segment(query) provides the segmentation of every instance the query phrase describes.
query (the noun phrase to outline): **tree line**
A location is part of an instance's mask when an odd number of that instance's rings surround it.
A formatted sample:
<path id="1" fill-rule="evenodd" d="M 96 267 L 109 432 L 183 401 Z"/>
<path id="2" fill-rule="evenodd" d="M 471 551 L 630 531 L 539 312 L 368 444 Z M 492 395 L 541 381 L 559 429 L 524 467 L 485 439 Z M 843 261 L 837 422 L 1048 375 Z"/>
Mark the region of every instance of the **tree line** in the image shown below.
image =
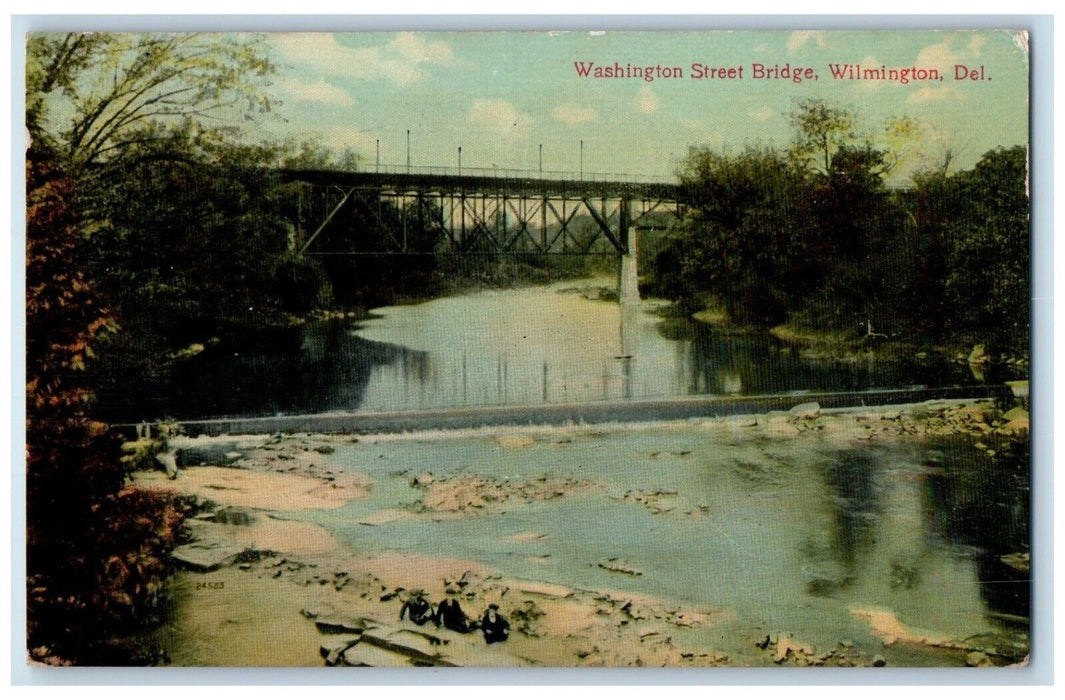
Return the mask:
<path id="1" fill-rule="evenodd" d="M 679 175 L 690 209 L 660 247 L 651 264 L 652 288 L 690 311 L 713 305 L 723 309 L 729 324 L 764 328 L 787 323 L 800 329 L 848 333 L 857 338 L 871 332 L 925 347 L 986 343 L 1006 353 L 1025 355 L 1028 348 L 1029 250 L 1026 147 L 1001 147 L 985 153 L 971 170 L 949 171 L 953 154 L 948 151 L 940 167 L 916 172 L 907 183 L 889 188 L 888 179 L 906 156 L 907 140 L 920 126 L 910 119 L 894 120 L 879 138 L 859 135 L 858 115 L 816 99 L 800 103 L 791 115 L 794 137 L 790 149 L 748 148 L 736 154 L 695 147 L 681 165 Z"/>

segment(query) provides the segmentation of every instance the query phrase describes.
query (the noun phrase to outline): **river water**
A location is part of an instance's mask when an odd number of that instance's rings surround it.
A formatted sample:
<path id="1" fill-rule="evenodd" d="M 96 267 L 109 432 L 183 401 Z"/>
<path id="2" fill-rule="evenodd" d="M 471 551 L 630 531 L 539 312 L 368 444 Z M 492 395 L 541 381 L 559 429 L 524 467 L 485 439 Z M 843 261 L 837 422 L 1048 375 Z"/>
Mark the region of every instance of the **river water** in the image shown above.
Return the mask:
<path id="1" fill-rule="evenodd" d="M 176 419 L 316 413 L 338 411 L 392 411 L 501 405 L 525 405 L 702 395 L 758 395 L 797 392 L 969 384 L 977 382 L 969 370 L 939 358 L 897 358 L 891 361 L 811 359 L 767 333 L 729 334 L 704 323 L 662 316 L 663 301 L 645 300 L 631 307 L 597 299 L 597 289 L 617 286 L 611 279 L 589 279 L 516 289 L 479 291 L 415 304 L 374 309 L 372 320 L 319 322 L 274 335 L 252 348 L 215 347 L 193 358 L 144 391 L 103 398 L 102 405 L 111 420 Z"/>
<path id="2" fill-rule="evenodd" d="M 885 648 L 853 610 L 889 610 L 906 624 L 956 638 L 1005 632 L 1001 619 L 1023 620 L 1028 614 L 1028 582 L 1001 559 L 1028 547 L 1028 474 L 1005 478 L 970 437 L 854 444 L 809 433 L 785 440 L 727 432 L 711 435 L 695 422 L 603 430 L 560 428 L 537 435 L 534 444 L 514 449 L 489 436 L 369 438 L 340 446 L 323 463 L 368 474 L 374 482 L 370 497 L 337 509 L 292 514 L 321 525 L 362 552 L 405 551 L 474 560 L 516 576 L 590 589 L 622 589 L 735 613 L 738 628 L 706 644 L 732 654 L 735 663 L 755 662 L 752 640 L 758 635 L 787 630 L 824 649 L 846 639 L 887 654 L 890 664 L 936 664 L 939 660 L 913 657 L 901 646 Z M 340 411 L 391 411 L 500 405 L 525 405 L 691 395 L 745 395 L 976 383 L 969 370 L 938 358 L 886 362 L 810 359 L 768 334 L 726 334 L 706 324 L 665 317 L 654 299 L 626 308 L 588 293 L 610 280 L 585 280 L 502 291 L 482 291 L 410 305 L 376 309 L 371 321 L 314 323 L 253 352 L 209 350 L 185 365 L 157 409 L 182 418 Z M 510 506 L 502 513 L 480 517 L 421 517 L 413 507 L 424 494 L 410 482 L 421 471 L 440 479 L 467 474 L 517 482 L 571 476 L 601 485 L 591 493 Z M 655 513 L 625 495 L 638 492 L 668 492 L 669 512 Z M 645 575 L 625 576 L 598 566 L 616 557 Z M 400 510 L 416 516 L 376 521 L 373 514 Z M 516 537 L 523 532 L 543 536 L 529 542 Z"/>
<path id="3" fill-rule="evenodd" d="M 319 524 L 361 552 L 402 551 L 478 561 L 510 575 L 591 590 L 618 590 L 651 595 L 733 615 L 735 626 L 718 627 L 709 643 L 739 663 L 757 653 L 751 642 L 760 634 L 789 632 L 823 650 L 847 639 L 887 657 L 891 665 L 945 663 L 931 651 L 907 646 L 885 647 L 855 610 L 887 610 L 908 626 L 950 639 L 1019 633 L 994 616 L 1028 616 L 1028 584 L 1024 575 L 1003 565 L 1002 556 L 1027 548 L 1028 489 L 1026 475 L 1006 475 L 966 436 L 853 444 L 844 433 L 812 433 L 781 440 L 722 422 L 709 426 L 688 422 L 598 430 L 576 427 L 529 433 L 525 442 L 510 443 L 485 435 L 372 438 L 341 446 L 325 460 L 332 466 L 367 473 L 375 483 L 369 497 L 335 510 L 305 511 L 297 516 Z M 571 476 L 601 485 L 592 492 L 544 501 L 509 501 L 502 511 L 454 516 L 420 512 L 416 505 L 426 492 L 413 485 L 413 476 L 424 472 L 443 480 L 468 473 L 499 482 L 527 482 Z M 625 576 L 599 566 L 617 557 L 642 575 Z M 631 495 L 664 493 L 650 509 Z"/>

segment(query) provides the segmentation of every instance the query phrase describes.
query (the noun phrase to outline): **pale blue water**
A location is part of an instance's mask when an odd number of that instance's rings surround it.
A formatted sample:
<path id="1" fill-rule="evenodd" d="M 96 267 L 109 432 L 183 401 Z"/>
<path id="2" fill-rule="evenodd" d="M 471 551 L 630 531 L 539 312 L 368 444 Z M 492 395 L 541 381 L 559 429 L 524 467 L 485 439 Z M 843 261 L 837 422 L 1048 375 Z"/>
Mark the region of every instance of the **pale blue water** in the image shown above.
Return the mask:
<path id="1" fill-rule="evenodd" d="M 701 395 L 754 395 L 979 383 L 968 369 L 936 356 L 854 361 L 809 358 L 767 333 L 728 334 L 710 325 L 660 315 L 661 301 L 645 300 L 636 306 L 586 299 L 573 288 L 616 285 L 616 279 L 590 279 L 508 290 L 491 290 L 435 299 L 424 303 L 376 309 L 372 320 L 321 322 L 273 333 L 246 347 L 218 345 L 192 358 L 164 376 L 137 379 L 146 386 L 98 396 L 100 414 L 114 422 L 315 413 L 334 411 L 394 411 L 501 405 L 534 405 Z"/>
<path id="2" fill-rule="evenodd" d="M 992 499 L 1013 499 L 1026 505 L 1026 494 L 997 492 L 991 483 L 979 492 L 947 482 L 925 468 L 934 451 L 917 443 L 866 448 L 856 452 L 815 436 L 776 442 L 742 438 L 711 442 L 703 428 L 691 427 L 566 435 L 573 441 L 557 444 L 542 436 L 534 446 L 507 449 L 490 437 L 360 443 L 339 448 L 330 463 L 370 474 L 375 481 L 371 497 L 339 509 L 302 513 L 362 552 L 393 550 L 475 560 L 515 576 L 592 590 L 611 589 L 643 593 L 714 609 L 731 609 L 752 628 L 793 631 L 810 643 L 831 646 L 846 638 L 876 643 L 850 608 L 887 608 L 912 625 L 962 637 L 998 629 L 984 616 L 995 602 L 978 580 L 985 563 L 1021 544 L 1000 532 L 969 532 L 949 525 L 948 510 L 982 508 Z M 413 505 L 424 493 L 409 484 L 413 475 L 428 471 L 438 478 L 462 472 L 515 481 L 567 476 L 595 481 L 604 487 L 592 493 L 528 504 L 511 499 L 502 513 L 433 519 L 430 514 L 370 526 L 355 521 L 379 510 Z M 628 491 L 678 490 L 678 495 L 664 500 L 674 511 L 656 515 L 641 505 L 620 499 Z M 618 556 L 645 575 L 633 577 L 603 570 L 597 564 Z M 530 542 L 510 542 L 507 537 L 531 531 L 546 537 Z M 839 581 L 825 590 L 810 585 L 825 572 Z M 898 583 L 895 565 L 907 566 L 914 578 Z M 986 467 L 948 463 L 947 472 Z"/>

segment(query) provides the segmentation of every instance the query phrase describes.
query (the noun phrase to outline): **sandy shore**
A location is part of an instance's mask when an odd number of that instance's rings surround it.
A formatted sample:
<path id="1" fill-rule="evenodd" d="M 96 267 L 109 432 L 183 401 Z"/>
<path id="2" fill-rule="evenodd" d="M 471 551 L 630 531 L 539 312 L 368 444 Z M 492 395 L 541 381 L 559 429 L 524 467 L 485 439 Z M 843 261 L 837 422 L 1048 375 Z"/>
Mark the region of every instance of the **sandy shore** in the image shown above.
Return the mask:
<path id="1" fill-rule="evenodd" d="M 987 656 L 985 641 L 964 641 L 906 625 L 889 611 L 856 608 L 852 612 L 881 642 L 863 646 L 844 640 L 832 647 L 816 647 L 785 630 L 763 630 L 729 609 L 713 609 L 615 590 L 581 590 L 515 576 L 475 561 L 397 552 L 362 553 L 333 537 L 325 527 L 293 518 L 294 512 L 332 509 L 368 497 L 375 485 L 368 475 L 327 469 L 321 457 L 353 437 L 307 435 L 243 438 L 242 459 L 226 468 L 212 465 L 186 467 L 173 482 L 160 472 L 137 474 L 138 487 L 192 496 L 202 505 L 202 513 L 189 521 L 194 540 L 245 548 L 243 556 L 212 571 L 178 571 L 173 582 L 175 613 L 169 635 L 173 665 L 268 666 L 322 666 L 321 649 L 350 638 L 321 630 L 316 621 L 352 620 L 431 633 L 465 665 L 610 666 L 868 666 L 884 664 L 884 648 L 907 649 L 895 655 L 919 665 L 1001 665 L 1019 654 Z M 933 405 L 825 412 L 809 409 L 770 416 L 738 417 L 691 423 L 711 433 L 784 441 L 810 431 L 856 446 L 909 434 L 992 433 L 1019 423 L 999 420 L 990 404 L 939 402 Z M 413 507 L 382 510 L 365 517 L 365 526 L 406 518 L 486 517 L 516 504 L 565 498 L 601 488 L 596 482 L 569 476 L 526 482 L 486 478 L 470 473 L 443 479 L 425 473 L 411 476 L 424 495 Z M 512 625 L 510 640 L 488 647 L 477 634 L 463 635 L 397 621 L 402 602 L 414 589 L 423 589 L 432 601 L 454 596 L 472 618 L 492 604 L 498 605 Z M 449 439 L 492 436 L 503 449 L 519 450 L 557 436 L 558 428 L 449 433 Z M 623 497 L 660 511 L 672 494 L 632 492 Z M 536 542 L 543 534 L 531 531 L 509 536 L 513 542 Z M 409 657 L 384 655 L 379 663 L 409 666 Z M 608 563 L 621 575 L 641 575 L 620 562 Z M 380 449 L 408 437 L 380 435 Z M 597 427 L 595 431 L 626 431 L 630 426 Z M 209 445 L 211 438 L 184 444 Z"/>

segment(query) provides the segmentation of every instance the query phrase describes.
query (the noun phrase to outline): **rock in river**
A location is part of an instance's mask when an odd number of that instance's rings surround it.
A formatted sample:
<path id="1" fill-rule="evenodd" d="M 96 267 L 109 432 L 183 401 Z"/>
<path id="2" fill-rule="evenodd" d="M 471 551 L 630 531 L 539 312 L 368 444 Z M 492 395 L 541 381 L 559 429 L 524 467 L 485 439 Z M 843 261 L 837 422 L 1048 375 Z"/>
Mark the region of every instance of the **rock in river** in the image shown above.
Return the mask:
<path id="1" fill-rule="evenodd" d="M 172 551 L 171 556 L 176 562 L 194 571 L 209 572 L 231 564 L 245 551 L 243 547 L 210 542 L 197 542 L 177 547 Z"/>
<path id="2" fill-rule="evenodd" d="M 812 419 L 817 418 L 820 414 L 820 405 L 816 402 L 807 402 L 792 407 L 789 411 L 790 415 L 797 418 L 808 419 Z"/>

